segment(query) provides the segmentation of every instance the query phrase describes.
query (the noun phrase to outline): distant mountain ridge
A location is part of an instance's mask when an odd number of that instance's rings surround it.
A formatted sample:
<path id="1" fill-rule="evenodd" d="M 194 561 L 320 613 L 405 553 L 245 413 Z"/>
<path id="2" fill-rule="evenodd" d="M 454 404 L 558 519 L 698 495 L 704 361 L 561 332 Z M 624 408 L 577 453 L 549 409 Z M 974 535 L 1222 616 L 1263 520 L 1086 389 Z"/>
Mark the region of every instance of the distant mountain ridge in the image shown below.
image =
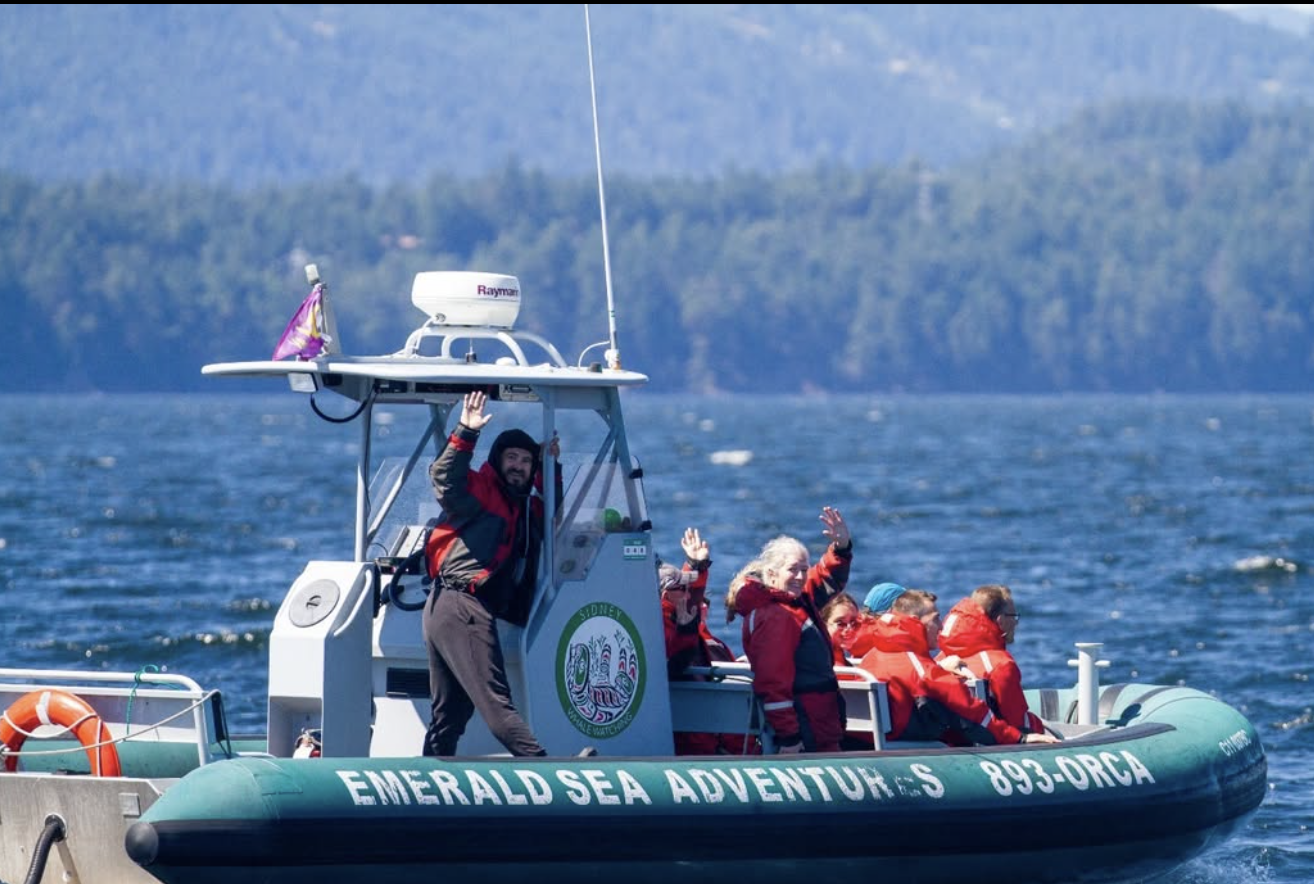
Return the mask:
<path id="1" fill-rule="evenodd" d="M 1213 7 L 1225 11 L 1247 22 L 1260 23 L 1301 36 L 1308 35 L 1314 22 L 1314 15 L 1311 15 L 1310 7 L 1287 4 L 1218 4 Z"/>
<path id="2" fill-rule="evenodd" d="M 310 5 L 5 5 L 0 12 L 0 113 L 8 130 L 0 143 L 0 169 L 44 179 L 84 179 L 106 171 L 160 180 L 253 187 L 353 175 L 369 183 L 416 182 L 436 173 L 470 177 L 515 161 L 550 174 L 585 175 L 594 163 L 583 7 L 536 5 Z M 834 163 L 858 168 L 916 160 L 938 166 L 955 163 L 1066 120 L 1081 107 L 1113 100 L 1158 97 L 1192 100 L 1307 101 L 1314 96 L 1314 57 L 1309 39 L 1199 6 L 594 5 L 591 11 L 605 162 L 611 171 L 647 176 L 705 176 L 733 170 L 772 173 Z"/>

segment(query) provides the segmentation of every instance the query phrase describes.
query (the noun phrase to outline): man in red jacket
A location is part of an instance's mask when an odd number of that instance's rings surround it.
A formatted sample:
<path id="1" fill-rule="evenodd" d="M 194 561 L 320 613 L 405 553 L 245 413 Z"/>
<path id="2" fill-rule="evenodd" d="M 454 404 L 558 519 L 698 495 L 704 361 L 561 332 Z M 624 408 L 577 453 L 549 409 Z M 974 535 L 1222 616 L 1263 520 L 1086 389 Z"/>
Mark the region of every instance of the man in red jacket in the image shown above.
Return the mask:
<path id="1" fill-rule="evenodd" d="M 425 756 L 451 756 L 476 708 L 492 733 L 514 756 L 542 756 L 546 753 L 512 702 L 495 618 L 523 625 L 527 618 L 536 580 L 536 569 L 543 528 L 542 502 L 533 496 L 541 459 L 540 447 L 525 431 L 514 429 L 501 433 L 491 447 L 486 464 L 476 472 L 469 469 L 479 434 L 493 416 L 484 412 L 486 394 L 474 391 L 465 397 L 460 422 L 428 472 L 444 513 L 425 545 L 428 570 L 435 583 L 424 611 L 424 630 L 429 660 L 432 717 L 424 742 Z M 555 435 L 547 449 L 554 458 L 560 453 Z"/>
<path id="2" fill-rule="evenodd" d="M 941 625 L 935 594 L 916 589 L 906 591 L 896 599 L 890 611 L 877 618 L 871 629 L 872 649 L 862 659 L 860 666 L 887 684 L 892 722 L 887 730 L 890 739 L 937 739 L 957 745 L 992 745 L 997 743 L 1056 742 L 1055 738 L 1045 733 L 1025 733 L 994 715 L 988 705 L 974 696 L 958 676 L 938 665 L 931 657 Z"/>
<path id="3" fill-rule="evenodd" d="M 969 597 L 957 603 L 945 619 L 938 641 L 940 652 L 936 660 L 944 661 L 947 655 L 956 655 L 975 677 L 986 682 L 989 696 L 988 701 L 995 712 L 1013 726 L 1025 731 L 1044 732 L 1044 724 L 1028 707 L 1023 690 L 1020 669 L 1006 645 L 1013 643 L 1019 617 L 1011 592 L 1007 586 L 992 584 L 978 587 Z"/>

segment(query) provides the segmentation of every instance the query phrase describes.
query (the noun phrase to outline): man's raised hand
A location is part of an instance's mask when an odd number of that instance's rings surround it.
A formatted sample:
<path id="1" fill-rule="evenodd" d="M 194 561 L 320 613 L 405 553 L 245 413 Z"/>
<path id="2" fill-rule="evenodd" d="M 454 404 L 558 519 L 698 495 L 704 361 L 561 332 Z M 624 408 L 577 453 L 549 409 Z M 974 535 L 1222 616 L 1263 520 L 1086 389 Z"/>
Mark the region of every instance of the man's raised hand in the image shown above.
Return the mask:
<path id="1" fill-rule="evenodd" d="M 479 391 L 474 391 L 467 394 L 464 398 L 460 423 L 473 431 L 481 431 L 492 419 L 493 415 L 483 413 L 486 402 L 486 394 Z"/>

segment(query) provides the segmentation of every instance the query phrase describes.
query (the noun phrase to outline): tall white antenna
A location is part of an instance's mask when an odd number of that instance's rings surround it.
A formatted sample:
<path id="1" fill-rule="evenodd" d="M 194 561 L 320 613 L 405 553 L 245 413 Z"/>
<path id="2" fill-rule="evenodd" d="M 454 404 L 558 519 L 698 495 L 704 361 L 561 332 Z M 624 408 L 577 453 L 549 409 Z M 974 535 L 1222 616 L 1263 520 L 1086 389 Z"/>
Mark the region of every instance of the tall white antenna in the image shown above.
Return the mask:
<path id="1" fill-rule="evenodd" d="M 584 4 L 591 94 L 601 219 L 601 227 L 604 255 L 604 274 L 608 309 L 609 347 L 605 354 L 607 369 L 617 370 L 621 368 L 617 337 L 616 316 L 613 293 L 607 227 L 607 218 L 599 128 L 589 9 L 589 4 Z"/>

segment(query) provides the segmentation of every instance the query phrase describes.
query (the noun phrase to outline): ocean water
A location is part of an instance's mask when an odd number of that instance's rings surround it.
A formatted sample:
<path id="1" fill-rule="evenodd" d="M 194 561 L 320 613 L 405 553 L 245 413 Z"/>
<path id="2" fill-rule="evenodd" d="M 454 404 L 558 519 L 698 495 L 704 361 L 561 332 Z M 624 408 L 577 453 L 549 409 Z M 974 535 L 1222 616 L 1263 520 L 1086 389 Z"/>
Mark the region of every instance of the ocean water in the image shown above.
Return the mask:
<path id="1" fill-rule="evenodd" d="M 658 550 L 674 559 L 683 528 L 696 525 L 712 544 L 714 592 L 770 537 L 785 532 L 823 548 L 817 513 L 824 504 L 841 509 L 855 534 L 854 590 L 888 579 L 937 592 L 945 609 L 981 582 L 1011 585 L 1022 614 L 1015 651 L 1033 685 L 1072 683 L 1073 642 L 1103 641 L 1104 680 L 1191 685 L 1213 692 L 1253 720 L 1268 752 L 1270 791 L 1264 803 L 1238 835 L 1172 875 L 1171 884 L 1305 884 L 1314 875 L 1314 397 L 931 397 L 873 396 L 723 397 L 657 396 L 640 392 L 625 397 L 630 444 L 641 461 Z M 282 596 L 308 559 L 350 559 L 358 428 L 320 421 L 299 395 L 145 396 L 0 396 L 0 631 L 6 667 L 97 667 L 128 672 L 153 665 L 223 690 L 231 724 L 241 732 L 263 729 L 269 627 Z M 737 646 L 738 629 L 723 628 L 722 636 Z"/>

